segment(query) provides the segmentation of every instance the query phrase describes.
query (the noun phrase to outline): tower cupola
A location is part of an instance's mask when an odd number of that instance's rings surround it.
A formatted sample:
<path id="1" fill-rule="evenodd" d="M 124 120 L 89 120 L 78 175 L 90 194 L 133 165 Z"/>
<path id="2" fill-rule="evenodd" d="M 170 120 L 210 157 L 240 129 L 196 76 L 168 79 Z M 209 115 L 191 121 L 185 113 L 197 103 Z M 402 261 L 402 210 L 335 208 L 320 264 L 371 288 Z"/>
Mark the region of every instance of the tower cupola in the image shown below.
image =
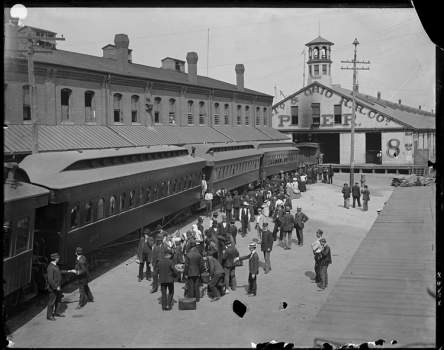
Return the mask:
<path id="1" fill-rule="evenodd" d="M 308 59 L 307 63 L 308 67 L 308 84 L 310 84 L 314 81 L 318 81 L 326 85 L 331 85 L 332 81 L 331 80 L 331 46 L 335 44 L 325 39 L 320 36 L 306 44 L 308 48 Z"/>

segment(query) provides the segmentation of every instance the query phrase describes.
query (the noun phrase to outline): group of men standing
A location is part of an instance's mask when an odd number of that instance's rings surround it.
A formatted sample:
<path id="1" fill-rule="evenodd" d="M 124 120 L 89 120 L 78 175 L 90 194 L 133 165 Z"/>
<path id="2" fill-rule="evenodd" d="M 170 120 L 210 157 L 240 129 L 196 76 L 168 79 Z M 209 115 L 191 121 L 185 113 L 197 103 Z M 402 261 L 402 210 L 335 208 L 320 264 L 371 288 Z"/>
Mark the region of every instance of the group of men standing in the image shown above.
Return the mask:
<path id="1" fill-rule="evenodd" d="M 343 186 L 341 193 L 342 192 L 344 200 L 344 208 L 349 209 L 350 203 L 350 195 L 353 199 L 353 208 L 355 208 L 356 201 L 359 207 L 361 207 L 361 195 L 362 193 L 363 205 L 363 210 L 366 211 L 368 210 L 368 202 L 370 199 L 370 192 L 366 184 L 362 190 L 360 187 L 357 181 L 350 189 L 349 185 L 345 182 Z"/>

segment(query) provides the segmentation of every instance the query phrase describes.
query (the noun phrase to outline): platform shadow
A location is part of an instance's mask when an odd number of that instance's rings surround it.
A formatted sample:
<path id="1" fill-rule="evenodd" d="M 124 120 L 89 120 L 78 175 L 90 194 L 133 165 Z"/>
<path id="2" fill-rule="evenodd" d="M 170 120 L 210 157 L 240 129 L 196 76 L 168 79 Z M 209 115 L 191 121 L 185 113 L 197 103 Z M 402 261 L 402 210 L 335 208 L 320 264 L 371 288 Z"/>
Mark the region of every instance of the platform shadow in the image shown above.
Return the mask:
<path id="1" fill-rule="evenodd" d="M 315 280 L 315 273 L 312 271 L 307 271 L 303 274 L 306 276 L 311 280 Z"/>

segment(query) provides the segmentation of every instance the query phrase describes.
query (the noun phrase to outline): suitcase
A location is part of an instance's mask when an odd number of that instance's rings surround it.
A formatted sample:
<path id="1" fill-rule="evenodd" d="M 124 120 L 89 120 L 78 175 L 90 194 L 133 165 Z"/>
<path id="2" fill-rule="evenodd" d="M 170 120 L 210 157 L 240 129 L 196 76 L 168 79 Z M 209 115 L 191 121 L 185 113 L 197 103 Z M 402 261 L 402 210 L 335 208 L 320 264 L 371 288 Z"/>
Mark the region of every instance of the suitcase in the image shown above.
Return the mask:
<path id="1" fill-rule="evenodd" d="M 179 298 L 179 310 L 196 310 L 196 299 L 194 298 Z"/>

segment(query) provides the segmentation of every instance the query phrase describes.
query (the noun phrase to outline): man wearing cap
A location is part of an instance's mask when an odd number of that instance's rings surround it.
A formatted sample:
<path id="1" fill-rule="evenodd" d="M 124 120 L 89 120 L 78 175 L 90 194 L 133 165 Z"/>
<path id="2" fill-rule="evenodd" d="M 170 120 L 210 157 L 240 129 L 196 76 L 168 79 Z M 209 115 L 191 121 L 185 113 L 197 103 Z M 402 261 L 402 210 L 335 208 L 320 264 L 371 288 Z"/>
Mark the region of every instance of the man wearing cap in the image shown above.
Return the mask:
<path id="1" fill-rule="evenodd" d="M 159 280 L 161 287 L 161 294 L 162 310 L 172 310 L 172 303 L 174 292 L 174 281 L 178 274 L 178 272 L 175 267 L 172 258 L 172 253 L 169 249 L 165 250 L 163 255 L 157 262 L 156 270 L 159 272 Z M 166 293 L 168 288 L 168 294 Z"/>
<path id="2" fill-rule="evenodd" d="M 242 236 L 245 236 L 247 233 L 247 228 L 249 231 L 250 213 L 249 206 L 248 202 L 244 202 L 242 206 L 241 213 L 240 212 L 241 228 Z"/>
<path id="3" fill-rule="evenodd" d="M 272 232 L 268 230 L 268 223 L 263 221 L 262 228 L 260 229 L 261 233 L 261 249 L 264 255 L 265 265 L 265 273 L 268 273 L 271 269 L 271 265 L 270 256 L 273 244 L 273 236 Z"/>
<path id="4" fill-rule="evenodd" d="M 281 221 L 283 216 L 285 212 L 281 204 L 277 204 L 275 211 L 274 209 L 273 219 L 274 223 L 273 236 L 273 240 L 276 242 L 278 230 L 279 232 L 279 239 L 280 243 L 282 240 L 283 232 L 281 226 Z"/>
<path id="5" fill-rule="evenodd" d="M 347 183 L 344 183 L 344 185 L 342 189 L 342 192 L 344 200 L 344 208 L 349 209 L 350 194 L 351 194 L 350 188 Z"/>
<path id="6" fill-rule="evenodd" d="M 361 192 L 363 196 L 363 210 L 366 211 L 368 210 L 368 202 L 370 199 L 370 192 L 367 185 L 364 185 L 364 189 L 361 190 Z"/>
<path id="7" fill-rule="evenodd" d="M 322 230 L 318 229 L 316 232 L 316 239 L 312 244 L 312 249 L 314 257 L 315 263 L 314 267 L 315 273 L 315 277 L 314 282 L 318 284 L 320 283 L 320 269 L 319 261 L 321 257 L 322 245 L 321 247 L 320 239 L 322 238 L 323 232 Z"/>
<path id="8" fill-rule="evenodd" d="M 328 246 L 325 238 L 320 238 L 320 242 L 322 249 L 320 253 L 321 256 L 319 260 L 319 268 L 320 280 L 319 287 L 322 291 L 323 290 L 328 286 L 328 276 L 327 271 L 328 265 L 332 263 L 330 246 Z"/>
<path id="9" fill-rule="evenodd" d="M 230 192 L 227 195 L 226 199 L 225 197 L 225 211 L 227 218 L 228 222 L 230 222 L 232 217 L 233 205 L 233 198 Z"/>
<path id="10" fill-rule="evenodd" d="M 248 259 L 249 261 L 249 273 L 248 282 L 249 284 L 247 294 L 250 296 L 256 296 L 257 290 L 257 275 L 259 271 L 259 259 L 258 255 L 256 251 L 256 243 L 253 242 L 249 244 L 250 254 L 235 259 L 235 263 L 238 260 L 242 261 Z"/>
<path id="11" fill-rule="evenodd" d="M 292 237 L 292 232 L 295 225 L 295 221 L 293 216 L 292 216 L 290 212 L 290 208 L 287 206 L 285 210 L 285 214 L 283 216 L 281 220 L 281 232 L 283 232 L 284 249 L 288 250 L 291 249 Z"/>
<path id="12" fill-rule="evenodd" d="M 233 217 L 230 221 L 230 222 L 227 233 L 231 238 L 234 245 L 236 244 L 236 238 L 238 230 L 235 224 L 235 220 Z"/>
<path id="13" fill-rule="evenodd" d="M 261 241 L 261 232 L 263 225 L 265 221 L 265 217 L 262 211 L 262 209 L 260 206 L 257 210 L 258 214 L 255 219 L 255 227 L 257 234 L 258 240 Z"/>
<path id="14" fill-rule="evenodd" d="M 240 215 L 241 199 L 241 198 L 237 191 L 235 191 L 235 193 L 233 197 L 233 202 L 234 216 L 235 220 L 240 220 L 239 213 Z"/>
<path id="15" fill-rule="evenodd" d="M 77 247 L 75 253 L 77 258 L 74 270 L 70 270 L 75 273 L 76 273 L 79 286 L 79 292 L 80 294 L 79 303 L 76 309 L 82 308 L 88 301 L 93 302 L 94 300 L 90 289 L 88 283 L 90 276 L 88 267 L 88 263 L 86 258 L 83 254 L 83 250 L 81 247 Z"/>
<path id="16" fill-rule="evenodd" d="M 139 265 L 139 271 L 138 280 L 140 283 L 143 278 L 144 274 L 144 266 L 146 263 L 146 277 L 149 282 L 151 279 L 151 272 L 150 265 L 152 253 L 152 240 L 149 236 L 150 232 L 149 229 L 145 229 L 143 235 L 140 239 L 137 251 L 137 259 L 136 261 Z"/>
<path id="17" fill-rule="evenodd" d="M 224 269 L 224 273 L 226 292 L 227 294 L 229 291 L 229 286 L 233 292 L 236 288 L 235 266 L 234 259 L 239 256 L 239 253 L 232 243 L 230 239 L 225 240 L 225 248 L 222 253 L 222 265 Z"/>
<path id="18" fill-rule="evenodd" d="M 151 293 L 153 293 L 157 292 L 158 288 L 158 276 L 159 272 L 157 269 L 157 263 L 163 253 L 162 245 L 162 241 L 163 237 L 162 238 L 161 234 L 157 234 L 155 244 L 152 249 L 152 258 L 151 263 L 153 267 L 153 280 Z"/>
<path id="19" fill-rule="evenodd" d="M 63 317 L 65 316 L 58 313 L 58 306 L 62 298 L 61 286 L 62 280 L 62 273 L 66 273 L 68 271 L 61 271 L 57 265 L 60 259 L 60 255 L 58 253 L 54 253 L 50 255 L 51 261 L 47 268 L 47 279 L 49 295 L 49 299 L 47 307 L 47 320 L 55 321 L 54 316 L 59 317 Z"/>
<path id="20" fill-rule="evenodd" d="M 187 279 L 187 285 L 188 297 L 192 298 L 196 298 L 196 302 L 200 300 L 200 277 L 202 270 L 202 257 L 197 248 L 194 242 L 190 242 L 190 250 L 185 257 L 184 277 Z"/>
<path id="21" fill-rule="evenodd" d="M 353 208 L 355 208 L 355 204 L 356 200 L 358 204 L 358 207 L 361 207 L 360 197 L 361 195 L 361 190 L 359 186 L 358 182 L 355 182 L 355 183 L 352 187 L 353 206 Z"/>
<path id="22" fill-rule="evenodd" d="M 298 244 L 299 246 L 303 246 L 303 230 L 305 222 L 309 220 L 309 218 L 301 211 L 301 207 L 299 204 L 297 207 L 297 211 L 295 215 L 294 222 L 295 220 L 296 236 L 297 234 Z"/>

